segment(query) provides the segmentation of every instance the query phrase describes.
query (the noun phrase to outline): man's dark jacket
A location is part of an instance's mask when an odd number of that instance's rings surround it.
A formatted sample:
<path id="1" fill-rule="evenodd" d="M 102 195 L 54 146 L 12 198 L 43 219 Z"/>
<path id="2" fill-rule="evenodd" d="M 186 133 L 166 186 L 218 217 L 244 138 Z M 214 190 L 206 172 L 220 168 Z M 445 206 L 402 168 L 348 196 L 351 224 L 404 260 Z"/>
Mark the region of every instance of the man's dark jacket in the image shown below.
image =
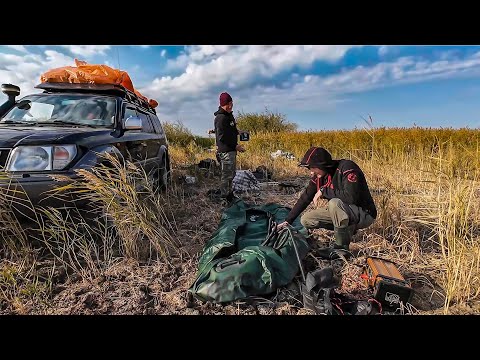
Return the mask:
<path id="1" fill-rule="evenodd" d="M 328 174 L 319 179 L 315 174 L 309 182 L 309 184 L 285 220 L 291 224 L 307 207 L 312 202 L 315 195 L 320 188 L 322 190 L 323 198 L 327 199 L 338 198 L 346 204 L 353 204 L 360 207 L 374 218 L 377 216 L 377 211 L 372 197 L 369 190 L 364 174 L 356 163 L 350 160 L 343 159 L 332 161 L 332 166 L 329 170 Z"/>
<path id="2" fill-rule="evenodd" d="M 221 107 L 213 114 L 216 116 L 214 121 L 215 125 L 216 143 L 219 152 L 225 152 L 236 151 L 236 147 L 238 143 L 238 135 L 239 133 L 236 126 L 236 122 L 233 114 L 226 111 Z"/>

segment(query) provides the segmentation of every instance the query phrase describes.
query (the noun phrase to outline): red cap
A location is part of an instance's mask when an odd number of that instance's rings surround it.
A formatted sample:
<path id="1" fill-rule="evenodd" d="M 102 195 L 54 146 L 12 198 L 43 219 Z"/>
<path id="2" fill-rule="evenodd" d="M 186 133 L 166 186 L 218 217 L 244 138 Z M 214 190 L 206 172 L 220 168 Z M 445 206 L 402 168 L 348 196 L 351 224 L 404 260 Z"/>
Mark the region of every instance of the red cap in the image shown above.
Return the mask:
<path id="1" fill-rule="evenodd" d="M 221 93 L 219 98 L 220 104 L 220 106 L 224 106 L 233 101 L 231 96 L 226 92 L 222 92 L 224 93 Z"/>

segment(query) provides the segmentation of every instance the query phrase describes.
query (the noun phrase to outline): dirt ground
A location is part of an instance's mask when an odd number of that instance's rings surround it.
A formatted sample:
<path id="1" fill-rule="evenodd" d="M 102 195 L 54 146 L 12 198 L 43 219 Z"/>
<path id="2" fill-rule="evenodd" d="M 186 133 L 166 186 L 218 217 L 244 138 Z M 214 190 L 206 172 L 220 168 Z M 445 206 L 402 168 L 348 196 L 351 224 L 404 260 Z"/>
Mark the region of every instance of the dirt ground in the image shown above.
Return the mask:
<path id="1" fill-rule="evenodd" d="M 185 256 L 173 258 L 170 265 L 158 261 L 142 264 L 132 260 L 120 260 L 108 269 L 101 277 L 88 281 L 77 276 L 67 276 L 63 274 L 56 274 L 48 301 L 31 300 L 23 302 L 14 308 L 13 312 L 19 314 L 180 314 L 190 315 L 225 314 L 231 315 L 312 314 L 309 310 L 303 308 L 298 295 L 289 287 L 279 289 L 276 294 L 263 298 L 256 298 L 254 302 L 239 301 L 225 305 L 206 303 L 190 299 L 187 295 L 187 290 L 195 279 L 199 257 L 204 245 L 215 230 L 223 209 L 221 205 L 210 200 L 206 194 L 207 190 L 215 187 L 215 182 L 209 180 L 201 185 L 185 185 L 184 197 L 186 212 L 176 215 L 179 236 Z M 312 248 L 305 261 L 306 271 L 332 266 L 341 283 L 335 291 L 353 300 L 367 300 L 372 298 L 372 290 L 365 285 L 361 276 L 366 260 L 366 255 L 361 250 L 370 239 L 359 231 L 354 237 L 351 249 L 356 256 L 347 262 L 340 260 L 329 261 L 320 259 L 316 254 L 316 249 L 326 246 L 333 241 L 333 231 L 320 229 L 313 232 L 310 242 Z M 414 292 L 411 303 L 396 312 L 396 314 L 442 314 L 444 298 L 434 279 L 423 279 L 421 274 L 410 272 L 406 269 L 403 273 L 404 277 L 411 282 Z M 287 183 L 297 187 L 282 187 L 276 184 L 264 184 L 259 194 L 246 194 L 241 197 L 248 203 L 259 204 L 273 202 L 289 206 L 293 205 L 304 183 L 303 179 L 290 179 Z M 480 306 L 473 304 L 450 308 L 451 313 L 469 314 L 479 312 Z M 0 310 L 1 313 L 12 313 L 11 309 Z"/>

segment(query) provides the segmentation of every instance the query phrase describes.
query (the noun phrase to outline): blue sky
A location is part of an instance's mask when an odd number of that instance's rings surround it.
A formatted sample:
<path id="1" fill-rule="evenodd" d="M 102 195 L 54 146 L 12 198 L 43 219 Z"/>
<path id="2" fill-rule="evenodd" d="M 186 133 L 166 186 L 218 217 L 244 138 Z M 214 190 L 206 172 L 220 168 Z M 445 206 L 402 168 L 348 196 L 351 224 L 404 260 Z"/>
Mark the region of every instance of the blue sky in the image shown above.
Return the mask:
<path id="1" fill-rule="evenodd" d="M 213 124 L 213 112 L 218 108 L 218 95 L 227 90 L 234 98 L 234 115 L 240 110 L 246 112 L 262 112 L 265 108 L 285 114 L 290 121 L 296 122 L 301 130 L 328 129 L 348 129 L 365 127 L 362 117 L 372 116 L 375 126 L 475 127 L 480 127 L 480 46 L 418 46 L 278 45 L 272 46 L 256 45 L 136 46 L 78 45 L 46 46 L 4 45 L 0 48 L 0 82 L 21 85 L 22 95 L 32 92 L 42 73 L 51 68 L 74 65 L 74 58 L 97 64 L 105 64 L 128 71 L 136 88 L 145 95 L 159 101 L 157 112 L 162 121 L 181 121 L 196 134 L 204 134 Z M 0 102 L 7 98 L 1 93 Z"/>

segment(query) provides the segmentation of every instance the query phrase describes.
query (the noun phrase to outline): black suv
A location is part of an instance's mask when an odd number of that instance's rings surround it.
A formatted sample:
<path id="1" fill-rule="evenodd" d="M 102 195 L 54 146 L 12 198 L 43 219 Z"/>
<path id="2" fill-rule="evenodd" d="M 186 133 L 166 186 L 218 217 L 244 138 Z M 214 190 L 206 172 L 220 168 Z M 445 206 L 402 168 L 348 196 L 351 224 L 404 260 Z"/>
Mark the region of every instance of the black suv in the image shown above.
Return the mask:
<path id="1" fill-rule="evenodd" d="M 52 180 L 49 175 L 60 174 L 75 177 L 75 169 L 87 169 L 105 160 L 100 154 L 108 153 L 121 156 L 143 167 L 148 174 L 153 174 L 160 187 L 164 187 L 169 177 L 170 167 L 167 138 L 155 111 L 146 101 L 124 87 L 115 85 L 96 84 L 42 83 L 35 88 L 43 89 L 42 93 L 28 95 L 18 101 L 14 99 L 20 94 L 20 88 L 10 84 L 2 84 L 2 90 L 8 97 L 7 102 L 0 106 L 0 188 L 10 189 L 13 183 L 20 185 L 35 205 L 46 198 L 44 192 L 62 184 Z M 60 205 L 51 196 L 46 205 L 53 206 Z"/>

